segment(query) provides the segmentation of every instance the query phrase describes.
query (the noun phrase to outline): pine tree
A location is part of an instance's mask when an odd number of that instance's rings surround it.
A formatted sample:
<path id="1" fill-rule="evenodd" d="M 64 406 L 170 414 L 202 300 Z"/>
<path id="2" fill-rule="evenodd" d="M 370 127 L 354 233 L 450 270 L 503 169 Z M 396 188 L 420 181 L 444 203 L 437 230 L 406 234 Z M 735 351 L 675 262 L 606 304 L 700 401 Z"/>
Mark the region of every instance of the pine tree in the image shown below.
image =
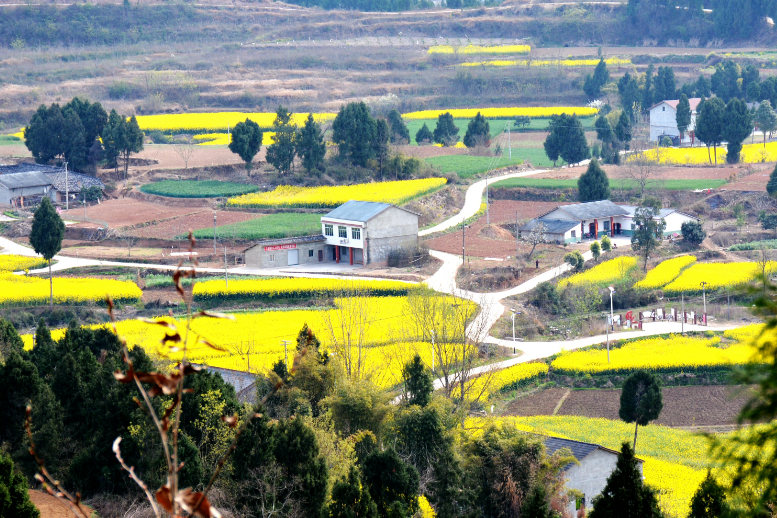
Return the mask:
<path id="1" fill-rule="evenodd" d="M 274 121 L 272 129 L 275 133 L 272 138 L 274 142 L 267 147 L 266 157 L 266 161 L 278 170 L 281 174 L 290 172 L 293 168 L 293 164 L 296 153 L 296 147 L 297 130 L 290 112 L 281 105 L 276 111 L 276 117 Z"/>
<path id="2" fill-rule="evenodd" d="M 428 369 L 424 366 L 419 355 L 417 353 L 413 359 L 403 367 L 403 381 L 407 395 L 409 405 L 417 405 L 423 407 L 427 405 L 431 400 L 431 396 L 434 389 L 432 376 Z"/>
<path id="3" fill-rule="evenodd" d="M 433 138 L 433 134 L 425 122 L 420 129 L 416 132 L 415 139 L 416 143 L 420 145 L 426 143 L 432 142 Z"/>
<path id="4" fill-rule="evenodd" d="M 683 139 L 685 134 L 691 123 L 691 118 L 692 114 L 688 98 L 685 94 L 681 94 L 676 111 L 676 121 L 681 140 Z"/>
<path id="5" fill-rule="evenodd" d="M 688 518 L 726 518 L 728 515 L 729 507 L 726 501 L 725 489 L 719 485 L 708 470 L 706 478 L 702 482 L 691 500 L 691 511 Z"/>
<path id="6" fill-rule="evenodd" d="M 547 499 L 547 494 L 545 489 L 542 484 L 536 484 L 528 498 L 523 505 L 521 509 L 521 518 L 551 518 L 557 515 L 551 511 L 550 505 Z"/>
<path id="7" fill-rule="evenodd" d="M 373 141 L 373 153 L 378 166 L 378 178 L 382 179 L 385 165 L 389 158 L 390 127 L 385 119 L 378 119 L 376 122 L 376 129 L 375 138 Z"/>
<path id="8" fill-rule="evenodd" d="M 594 158 L 589 164 L 587 171 L 578 180 L 578 193 L 580 202 L 587 202 L 604 200 L 609 199 L 610 193 L 609 180 L 606 174 L 599 164 L 598 160 Z"/>
<path id="9" fill-rule="evenodd" d="M 722 136 L 724 140 L 728 142 L 727 157 L 727 162 L 730 164 L 738 163 L 740 159 L 740 155 L 742 147 L 742 142 L 753 132 L 753 124 L 752 117 L 744 101 L 734 97 L 726 106 L 723 119 L 723 127 Z"/>
<path id="10" fill-rule="evenodd" d="M 252 169 L 252 162 L 259 150 L 261 146 L 263 138 L 263 132 L 257 123 L 247 118 L 244 122 L 238 122 L 232 130 L 229 148 L 233 153 L 238 154 L 245 163 L 247 172 Z"/>
<path id="11" fill-rule="evenodd" d="M 629 148 L 629 143 L 632 139 L 631 122 L 628 116 L 625 111 L 622 111 L 615 129 L 615 133 L 619 141 L 623 143 L 628 150 Z"/>
<path id="12" fill-rule="evenodd" d="M 455 126 L 453 117 L 449 111 L 438 116 L 437 124 L 433 133 L 434 142 L 441 144 L 444 146 L 451 146 L 457 143 L 459 139 L 458 133 L 460 129 L 456 126 Z"/>
<path id="13" fill-rule="evenodd" d="M 545 151 L 550 160 L 555 163 L 559 157 L 569 164 L 577 163 L 589 157 L 590 153 L 585 136 L 585 132 L 579 119 L 574 115 L 561 114 L 557 116 L 553 116 L 548 129 L 550 132 L 544 144 Z"/>
<path id="14" fill-rule="evenodd" d="M 584 82 L 584 90 L 590 99 L 596 99 L 601 93 L 601 89 L 606 85 L 609 80 L 609 71 L 607 70 L 607 66 L 603 58 L 602 58 L 595 68 L 593 76 L 587 75 Z"/>
<path id="15" fill-rule="evenodd" d="M 378 518 L 377 509 L 376 505 L 372 500 L 369 493 L 361 484 L 358 473 L 355 467 L 352 466 L 347 479 L 343 478 L 335 483 L 332 489 L 331 501 L 328 507 L 326 516 L 333 518 Z"/>
<path id="16" fill-rule="evenodd" d="M 128 121 L 124 121 L 124 127 L 122 133 L 123 138 L 120 143 L 119 148 L 120 153 L 124 161 L 124 180 L 126 184 L 130 156 L 143 150 L 143 144 L 144 134 L 140 129 L 135 114 Z"/>
<path id="17" fill-rule="evenodd" d="M 65 229 L 65 225 L 48 197 L 44 196 L 38 209 L 35 211 L 29 240 L 35 252 L 43 256 L 49 263 L 50 291 L 50 307 L 53 311 L 53 280 L 51 272 L 51 259 L 60 251 Z"/>
<path id="18" fill-rule="evenodd" d="M 363 473 L 363 480 L 378 508 L 378 515 L 382 518 L 389 518 L 392 513 L 399 512 L 410 516 L 417 510 L 419 490 L 419 476 L 415 468 L 403 461 L 392 447 L 383 451 L 377 451 L 368 456 L 364 461 L 362 469 Z"/>
<path id="19" fill-rule="evenodd" d="M 39 518 L 40 512 L 30 500 L 28 493 L 28 484 L 23 475 L 15 471 L 14 463 L 9 457 L 0 452 L 0 517 L 27 518 Z"/>
<path id="20" fill-rule="evenodd" d="M 491 143 L 490 136 L 490 130 L 488 121 L 478 112 L 474 118 L 469 122 L 467 130 L 463 140 L 463 143 L 469 148 L 480 146 L 489 147 Z"/>
<path id="21" fill-rule="evenodd" d="M 123 125 L 123 118 L 113 109 L 111 111 L 107 121 L 101 132 L 101 139 L 103 144 L 104 154 L 109 166 L 118 167 L 118 158 L 120 153 L 119 148 L 119 142 L 123 139 L 122 135 Z"/>
<path id="22" fill-rule="evenodd" d="M 614 132 L 609 122 L 605 116 L 599 116 L 595 122 L 595 127 L 597 134 L 597 138 L 606 144 L 612 142 L 614 136 Z"/>
<path id="23" fill-rule="evenodd" d="M 588 514 L 589 518 L 663 518 L 658 506 L 658 502 L 655 491 L 648 486 L 644 485 L 633 450 L 628 443 L 624 442 L 616 464 L 616 468 L 608 478 L 606 485 L 602 493 L 593 499 L 593 510 Z"/>
<path id="24" fill-rule="evenodd" d="M 663 408 L 662 392 L 657 379 L 654 375 L 645 371 L 639 370 L 630 375 L 624 383 L 621 393 L 619 415 L 621 419 L 627 423 L 635 422 L 634 451 L 636 448 L 638 425 L 646 426 L 649 422 L 658 418 Z"/>
<path id="25" fill-rule="evenodd" d="M 654 99 L 653 79 L 654 67 L 652 63 L 648 67 L 645 75 L 644 84 L 642 90 L 642 109 L 647 110 L 651 107 Z"/>
<path id="26" fill-rule="evenodd" d="M 322 168 L 326 152 L 326 146 L 324 140 L 323 134 L 320 127 L 315 121 L 311 113 L 309 114 L 303 127 L 300 131 L 296 143 L 297 148 L 296 152 L 302 159 L 302 165 L 308 173 Z"/>
<path id="27" fill-rule="evenodd" d="M 377 123 L 371 115 L 368 106 L 363 102 L 353 102 L 341 108 L 332 125 L 332 139 L 338 146 L 340 158 L 355 166 L 367 167 L 368 161 L 374 158 L 374 142 L 377 130 Z"/>
<path id="28" fill-rule="evenodd" d="M 391 143 L 397 145 L 406 144 L 410 144 L 410 136 L 409 131 L 402 118 L 400 113 L 395 109 L 389 112 L 387 118 L 391 132 Z"/>

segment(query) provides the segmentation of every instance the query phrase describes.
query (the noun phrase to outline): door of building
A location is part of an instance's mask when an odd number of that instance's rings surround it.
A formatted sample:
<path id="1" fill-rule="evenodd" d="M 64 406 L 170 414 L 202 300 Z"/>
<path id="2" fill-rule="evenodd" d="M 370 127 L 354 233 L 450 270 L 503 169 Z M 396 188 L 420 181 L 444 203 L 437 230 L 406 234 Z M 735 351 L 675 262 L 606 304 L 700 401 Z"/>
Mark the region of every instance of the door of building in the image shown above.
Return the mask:
<path id="1" fill-rule="evenodd" d="M 288 251 L 288 264 L 289 266 L 294 265 L 298 265 L 299 263 L 299 250 L 297 249 L 293 249 Z"/>
<path id="2" fill-rule="evenodd" d="M 323 250 L 318 250 L 318 260 L 319 262 L 323 262 Z"/>

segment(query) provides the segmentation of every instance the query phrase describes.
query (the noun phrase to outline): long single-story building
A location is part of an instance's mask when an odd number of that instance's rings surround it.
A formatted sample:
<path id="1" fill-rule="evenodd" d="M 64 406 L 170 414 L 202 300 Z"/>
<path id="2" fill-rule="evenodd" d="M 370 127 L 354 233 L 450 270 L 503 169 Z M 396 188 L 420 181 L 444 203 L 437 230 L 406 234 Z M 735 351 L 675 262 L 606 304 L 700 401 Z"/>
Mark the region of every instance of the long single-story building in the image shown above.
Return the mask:
<path id="1" fill-rule="evenodd" d="M 530 232 L 542 224 L 545 228 L 545 234 L 548 241 L 560 244 L 581 242 L 585 239 L 597 239 L 605 235 L 612 237 L 617 236 L 631 236 L 636 228 L 634 221 L 634 215 L 638 207 L 627 205 L 618 205 L 608 200 L 566 205 L 560 206 L 541 216 L 526 223 L 518 229 L 519 234 Z M 695 217 L 673 209 L 661 209 L 660 214 L 657 219 L 663 219 L 666 223 L 664 236 L 681 233 L 681 224 L 688 221 L 699 221 Z"/>
<path id="2" fill-rule="evenodd" d="M 594 444 L 571 440 L 552 437 L 548 437 L 544 441 L 546 452 L 550 455 L 564 448 L 568 449 L 579 464 L 569 464 L 563 468 L 567 488 L 579 491 L 583 495 L 575 502 L 571 502 L 569 508 L 570 513 L 574 513 L 578 509 L 592 507 L 592 500 L 602 492 L 606 485 L 607 480 L 615 469 L 619 452 Z M 643 460 L 637 459 L 639 473 L 643 473 Z"/>
<path id="3" fill-rule="evenodd" d="M 413 249 L 418 245 L 418 214 L 391 204 L 350 200 L 321 217 L 321 235 L 259 241 L 244 252 L 246 266 L 257 268 L 274 268 L 323 262 L 347 263 L 353 265 L 384 264 L 392 250 Z"/>
<path id="4" fill-rule="evenodd" d="M 16 165 L 0 166 L 0 205 L 5 206 L 22 208 L 39 202 L 42 196 L 48 196 L 54 203 L 64 203 L 68 194 L 71 200 L 76 200 L 81 190 L 96 187 L 102 190 L 106 186 L 96 177 L 72 171 L 67 171 L 62 167 L 38 164 L 22 163 Z"/>

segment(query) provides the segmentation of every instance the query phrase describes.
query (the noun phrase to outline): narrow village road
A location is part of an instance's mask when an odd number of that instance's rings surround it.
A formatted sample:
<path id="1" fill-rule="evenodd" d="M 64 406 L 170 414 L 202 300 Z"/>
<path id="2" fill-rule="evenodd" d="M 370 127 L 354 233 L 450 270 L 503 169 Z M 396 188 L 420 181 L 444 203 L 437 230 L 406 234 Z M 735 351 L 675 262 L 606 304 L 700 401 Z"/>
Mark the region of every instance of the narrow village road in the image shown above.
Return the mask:
<path id="1" fill-rule="evenodd" d="M 471 185 L 466 192 L 464 205 L 460 212 L 454 216 L 432 227 L 419 232 L 419 237 L 423 237 L 432 234 L 443 231 L 460 224 L 467 219 L 475 215 L 478 211 L 482 202 L 483 195 L 487 182 L 489 185 L 501 180 L 530 176 L 546 172 L 549 170 L 534 170 L 491 177 L 477 182 Z"/>

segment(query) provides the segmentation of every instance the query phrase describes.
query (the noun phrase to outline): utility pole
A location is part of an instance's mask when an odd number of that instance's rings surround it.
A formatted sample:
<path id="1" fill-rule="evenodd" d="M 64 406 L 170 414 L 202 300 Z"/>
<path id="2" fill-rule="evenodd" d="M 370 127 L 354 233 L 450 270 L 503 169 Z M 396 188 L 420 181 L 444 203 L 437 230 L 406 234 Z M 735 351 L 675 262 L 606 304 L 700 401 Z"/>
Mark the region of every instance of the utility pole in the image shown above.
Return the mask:
<path id="1" fill-rule="evenodd" d="M 486 192 L 486 206 L 487 220 L 487 224 L 490 224 L 489 200 L 488 191 L 488 175 L 486 178 L 485 194 Z"/>
<path id="2" fill-rule="evenodd" d="M 68 162 L 64 162 L 65 172 L 65 180 L 66 202 L 66 210 L 69 210 L 69 192 L 68 177 L 69 179 L 68 172 Z"/>
<path id="3" fill-rule="evenodd" d="M 703 322 L 705 326 L 707 324 L 707 320 L 706 299 L 706 285 L 708 285 L 707 281 L 703 281 L 700 283 L 703 290 L 703 305 L 704 309 L 703 316 Z"/>
<path id="4" fill-rule="evenodd" d="M 613 301 L 613 295 L 615 292 L 615 290 L 613 286 L 609 286 L 608 288 L 610 292 L 611 306 L 610 325 L 612 325 L 613 326 L 613 330 L 614 332 L 614 322 Z"/>
<path id="5" fill-rule="evenodd" d="M 467 228 L 467 225 L 463 225 L 462 228 L 462 267 L 464 267 L 465 263 L 465 232 Z"/>
<path id="6" fill-rule="evenodd" d="M 214 254 L 215 256 L 217 252 L 216 247 L 216 226 L 217 218 L 217 214 L 214 210 L 213 218 L 214 222 L 213 246 L 214 248 Z"/>
<path id="7" fill-rule="evenodd" d="M 508 132 L 508 142 L 509 158 L 510 163 L 512 161 L 511 144 L 510 129 L 510 125 L 509 122 L 507 126 Z"/>
<path id="8" fill-rule="evenodd" d="M 684 334 L 684 324 L 685 320 L 684 303 L 684 292 L 682 292 L 681 295 L 681 334 Z"/>
<path id="9" fill-rule="evenodd" d="M 225 283 L 227 290 L 228 288 L 228 278 L 227 261 L 227 257 L 226 248 L 224 245 L 224 263 Z"/>
<path id="10" fill-rule="evenodd" d="M 289 364 L 288 361 L 288 352 L 287 348 L 290 341 L 286 340 L 282 340 L 281 342 L 284 347 L 285 361 L 286 366 L 288 371 Z"/>

